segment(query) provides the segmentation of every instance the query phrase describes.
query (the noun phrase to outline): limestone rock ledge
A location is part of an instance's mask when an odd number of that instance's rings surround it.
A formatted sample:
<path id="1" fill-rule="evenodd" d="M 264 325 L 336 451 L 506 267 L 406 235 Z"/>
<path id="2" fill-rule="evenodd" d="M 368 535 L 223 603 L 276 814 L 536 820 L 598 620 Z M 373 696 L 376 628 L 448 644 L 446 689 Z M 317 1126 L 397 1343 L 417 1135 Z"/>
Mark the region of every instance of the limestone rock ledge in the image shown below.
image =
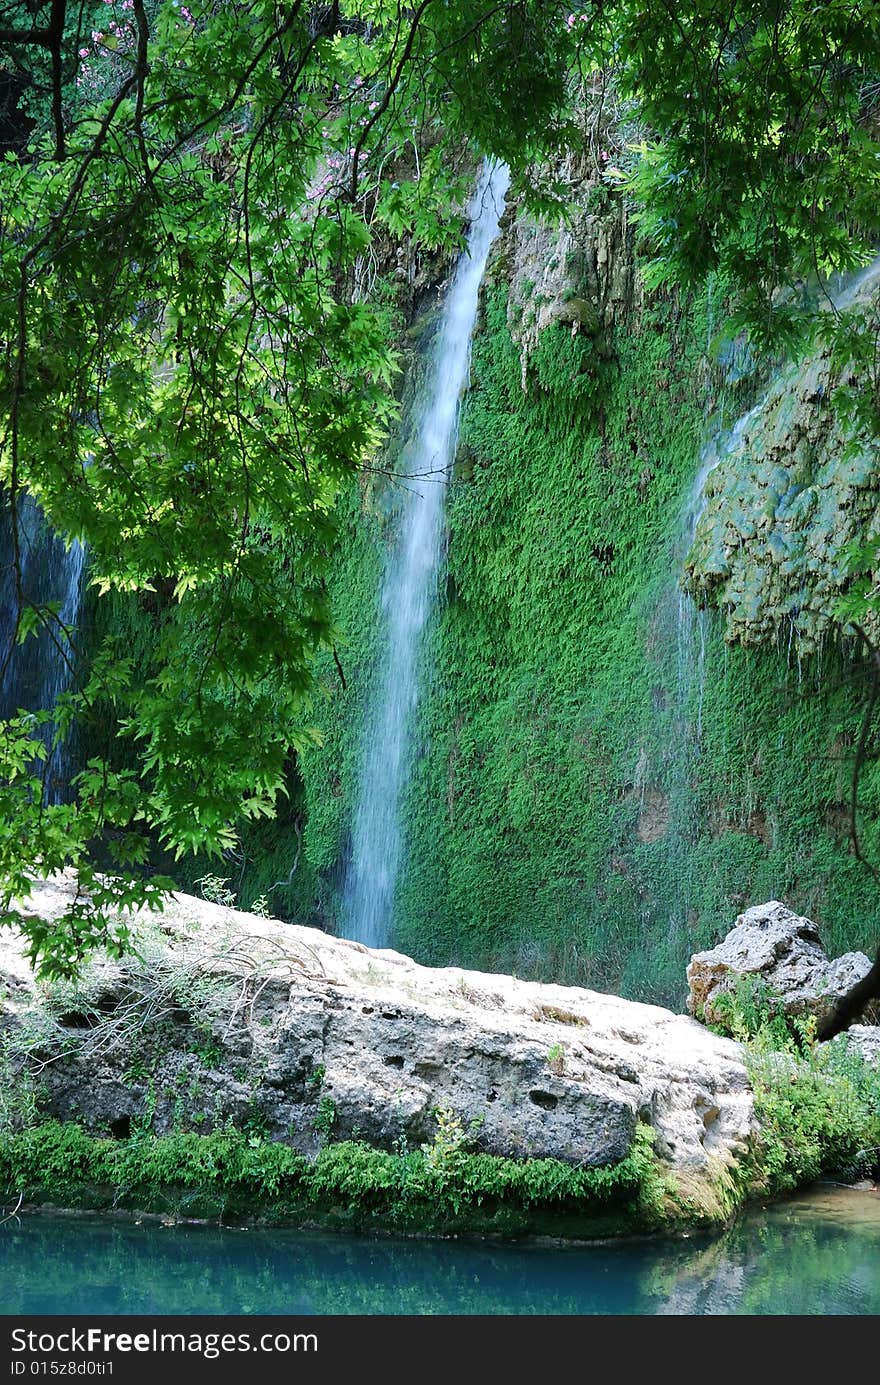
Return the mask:
<path id="1" fill-rule="evenodd" d="M 658 1154 L 692 1183 L 710 1182 L 743 1151 L 753 1129 L 753 1097 L 739 1046 L 683 1015 L 584 989 L 526 982 L 510 976 L 423 967 L 406 957 L 176 894 L 163 914 L 138 916 L 139 960 L 92 960 L 78 989 L 35 983 L 17 933 L 0 930 L 0 1041 L 36 1074 L 44 1114 L 79 1121 L 96 1132 L 126 1134 L 149 1110 L 152 1130 L 212 1129 L 230 1119 L 312 1152 L 321 1138 L 360 1139 L 387 1148 L 403 1138 L 411 1147 L 436 1135 L 436 1108 L 451 1109 L 485 1152 L 516 1157 L 551 1157 L 590 1167 L 618 1161 L 628 1153 L 639 1118 L 654 1127 Z M 45 917 L 59 917 L 72 894 L 72 881 L 60 876 L 37 885 L 24 910 Z"/>

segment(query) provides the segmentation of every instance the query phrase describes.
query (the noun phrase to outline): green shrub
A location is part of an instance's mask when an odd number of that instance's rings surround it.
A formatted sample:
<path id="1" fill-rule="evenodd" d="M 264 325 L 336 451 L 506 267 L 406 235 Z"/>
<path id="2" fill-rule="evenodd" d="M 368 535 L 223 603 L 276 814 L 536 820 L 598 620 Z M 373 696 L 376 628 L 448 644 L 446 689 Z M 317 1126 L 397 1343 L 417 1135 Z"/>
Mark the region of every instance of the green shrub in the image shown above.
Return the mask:
<path id="1" fill-rule="evenodd" d="M 0 1187 L 6 1194 L 74 1206 L 117 1206 L 182 1214 L 260 1216 L 272 1220 L 443 1233 L 460 1230 L 493 1230 L 512 1235 L 543 1227 L 550 1217 L 556 1234 L 579 1234 L 587 1227 L 606 1231 L 643 1229 L 662 1224 L 668 1188 L 654 1158 L 652 1130 L 639 1126 L 630 1154 L 617 1165 L 586 1169 L 551 1159 L 517 1160 L 464 1150 L 464 1136 L 449 1113 L 442 1113 L 437 1140 L 413 1152 L 401 1141 L 391 1153 L 355 1140 L 326 1145 L 311 1162 L 287 1145 L 232 1130 L 209 1134 L 179 1133 L 158 1137 L 142 1133 L 127 1140 L 97 1138 L 73 1123 L 51 1122 L 0 1136 Z"/>
<path id="2" fill-rule="evenodd" d="M 863 1176 L 880 1165 L 880 1068 L 866 1061 L 843 1033 L 830 1043 L 817 1044 L 815 1017 L 785 1015 L 781 1001 L 760 979 L 746 977 L 730 992 L 713 1000 L 713 1009 L 723 1022 L 713 1027 L 742 1041 L 755 1097 L 755 1112 L 761 1127 L 747 1167 L 753 1189 L 772 1194 L 788 1192 L 827 1173 L 849 1178 Z"/>
<path id="3" fill-rule="evenodd" d="M 760 1038 L 748 1049 L 748 1064 L 755 1093 L 755 1110 L 762 1127 L 755 1158 L 759 1180 L 769 1193 L 785 1193 L 824 1174 L 850 1179 L 864 1176 L 880 1167 L 880 1069 L 866 1061 L 841 1035 L 831 1043 L 815 1046 L 804 1056 L 793 1043 L 783 1050 L 761 1047 Z"/>
<path id="4" fill-rule="evenodd" d="M 753 1044 L 758 1051 L 786 1051 L 794 1047 L 801 1051 L 809 1051 L 815 1043 L 815 1024 L 808 1018 L 793 1017 L 785 1012 L 781 998 L 774 993 L 763 978 L 752 975 L 740 977 L 733 990 L 713 995 L 712 1006 L 715 1023 L 709 1026 L 714 1031 L 731 1037 L 741 1042 Z"/>

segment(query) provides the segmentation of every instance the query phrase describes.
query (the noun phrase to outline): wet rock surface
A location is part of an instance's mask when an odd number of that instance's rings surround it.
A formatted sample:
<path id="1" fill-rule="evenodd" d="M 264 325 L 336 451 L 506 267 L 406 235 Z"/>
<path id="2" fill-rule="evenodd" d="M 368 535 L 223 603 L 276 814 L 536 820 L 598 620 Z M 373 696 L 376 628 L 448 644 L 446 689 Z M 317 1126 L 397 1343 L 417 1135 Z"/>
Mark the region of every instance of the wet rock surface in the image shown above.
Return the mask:
<path id="1" fill-rule="evenodd" d="M 833 611 L 852 579 L 845 558 L 848 546 L 877 538 L 880 485 L 876 448 L 869 437 L 843 430 L 833 400 L 836 389 L 856 382 L 858 367 L 839 370 L 827 345 L 780 371 L 759 403 L 719 443 L 717 458 L 704 483 L 704 505 L 686 567 L 685 584 L 701 604 L 710 604 L 724 613 L 728 640 L 749 644 L 778 640 L 801 655 L 814 653 L 839 624 Z M 880 263 L 877 259 L 836 302 L 850 309 L 876 307 L 880 293 Z M 868 633 L 876 638 L 876 620 L 870 616 Z"/>

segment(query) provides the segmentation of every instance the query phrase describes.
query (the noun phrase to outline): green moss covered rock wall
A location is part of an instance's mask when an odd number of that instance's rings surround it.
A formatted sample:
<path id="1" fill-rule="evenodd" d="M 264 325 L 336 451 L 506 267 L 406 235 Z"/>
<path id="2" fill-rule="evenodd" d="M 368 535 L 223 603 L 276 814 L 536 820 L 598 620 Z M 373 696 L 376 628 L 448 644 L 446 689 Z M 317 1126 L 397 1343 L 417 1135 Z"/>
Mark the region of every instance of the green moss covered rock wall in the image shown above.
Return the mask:
<path id="1" fill-rule="evenodd" d="M 876 441 L 856 412 L 845 428 L 840 417 L 853 409 L 864 370 L 854 361 L 842 368 L 826 343 L 778 370 L 759 405 L 744 422 L 707 479 L 705 506 L 687 562 L 687 585 L 724 612 L 729 637 L 747 645 L 781 637 L 801 654 L 816 653 L 840 625 L 834 610 L 853 579 L 846 561 L 848 547 L 877 540 L 880 491 Z M 880 261 L 875 261 L 841 302 L 876 312 Z"/>
<path id="2" fill-rule="evenodd" d="M 463 418 L 459 459 L 448 497 L 448 545 L 438 608 L 424 660 L 424 686 L 406 810 L 407 860 L 399 892 L 395 945 L 425 962 L 479 965 L 610 989 L 646 999 L 682 1003 L 686 959 L 728 930 L 736 913 L 753 901 L 777 896 L 821 922 L 829 951 L 872 944 L 878 924 L 877 889 L 850 852 L 846 834 L 850 767 L 861 714 L 858 669 L 834 652 L 800 662 L 781 647 L 727 647 L 719 620 L 684 598 L 678 585 L 690 539 L 686 516 L 703 443 L 722 404 L 703 361 L 709 327 L 704 304 L 636 303 L 600 339 L 578 320 L 550 322 L 524 364 L 516 329 L 523 284 L 511 297 L 503 253 L 487 288 Z M 325 746 L 302 761 L 305 802 L 304 859 L 315 888 L 314 909 L 334 924 L 379 627 L 377 596 L 383 554 L 393 527 L 371 483 L 352 514 L 334 585 L 347 689 L 326 669 L 327 696 L 319 712 Z"/>

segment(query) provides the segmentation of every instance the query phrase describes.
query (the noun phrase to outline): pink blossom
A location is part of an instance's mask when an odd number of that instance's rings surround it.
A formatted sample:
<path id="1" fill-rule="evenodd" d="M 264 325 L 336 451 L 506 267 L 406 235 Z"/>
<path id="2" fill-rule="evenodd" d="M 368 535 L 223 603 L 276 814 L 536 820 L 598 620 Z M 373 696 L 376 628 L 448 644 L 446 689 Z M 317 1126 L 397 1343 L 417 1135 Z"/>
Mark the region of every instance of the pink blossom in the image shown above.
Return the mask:
<path id="1" fill-rule="evenodd" d="M 90 49 L 87 47 L 81 47 L 78 51 L 80 58 L 86 58 L 90 56 Z"/>

